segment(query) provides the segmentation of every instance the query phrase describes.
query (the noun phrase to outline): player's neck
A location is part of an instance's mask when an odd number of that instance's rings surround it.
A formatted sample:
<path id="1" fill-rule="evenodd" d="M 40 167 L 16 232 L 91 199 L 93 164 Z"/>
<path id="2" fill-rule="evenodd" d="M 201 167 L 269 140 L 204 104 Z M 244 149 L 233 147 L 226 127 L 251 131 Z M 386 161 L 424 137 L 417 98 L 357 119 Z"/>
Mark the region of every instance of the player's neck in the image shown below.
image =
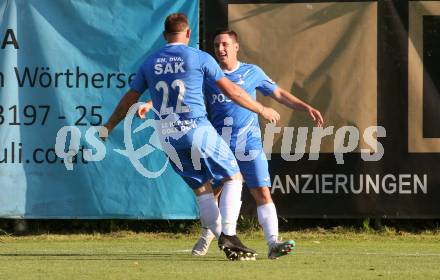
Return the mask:
<path id="1" fill-rule="evenodd" d="M 170 40 L 166 42 L 169 44 L 185 44 L 183 45 L 188 46 L 188 42 L 184 40 Z"/>
<path id="2" fill-rule="evenodd" d="M 227 71 L 231 71 L 235 70 L 238 66 L 239 65 L 239 61 L 237 60 L 233 60 L 235 61 L 225 62 L 221 62 L 220 65 L 221 69 Z"/>
<path id="3" fill-rule="evenodd" d="M 181 34 L 177 34 L 177 35 L 167 37 L 167 43 L 170 44 L 183 44 L 187 46 L 189 43 L 189 42 L 188 38 L 187 38 Z"/>

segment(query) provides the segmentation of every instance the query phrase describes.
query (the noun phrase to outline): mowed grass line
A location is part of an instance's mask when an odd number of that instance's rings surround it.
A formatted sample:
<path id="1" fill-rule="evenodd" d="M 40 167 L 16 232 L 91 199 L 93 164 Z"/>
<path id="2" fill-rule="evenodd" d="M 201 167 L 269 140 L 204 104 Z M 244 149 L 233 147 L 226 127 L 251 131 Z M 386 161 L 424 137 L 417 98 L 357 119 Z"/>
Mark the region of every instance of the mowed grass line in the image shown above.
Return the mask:
<path id="1" fill-rule="evenodd" d="M 286 237 L 293 237 L 297 243 L 297 248 L 293 254 L 274 261 L 266 259 L 266 246 L 261 234 L 243 236 L 244 243 L 260 252 L 257 261 L 237 262 L 228 262 L 213 243 L 207 257 L 191 257 L 190 250 L 196 239 L 196 235 L 146 234 L 122 233 L 110 235 L 50 235 L 23 237 L 0 237 L 0 279 L 380 279 L 440 279 L 440 234 L 417 234 L 333 233 L 311 232 L 291 232 L 282 234 Z"/>

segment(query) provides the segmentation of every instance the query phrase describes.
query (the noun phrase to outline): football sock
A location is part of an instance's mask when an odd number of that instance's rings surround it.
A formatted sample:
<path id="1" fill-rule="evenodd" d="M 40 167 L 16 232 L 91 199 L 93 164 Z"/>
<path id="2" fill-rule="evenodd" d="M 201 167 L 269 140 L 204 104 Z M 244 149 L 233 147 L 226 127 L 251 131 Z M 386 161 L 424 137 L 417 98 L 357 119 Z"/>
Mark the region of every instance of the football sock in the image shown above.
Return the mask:
<path id="1" fill-rule="evenodd" d="M 209 194 L 204 194 L 196 197 L 199 207 L 200 215 L 200 219 L 203 227 L 209 228 L 213 234 L 218 238 L 221 232 L 221 219 L 219 209 L 215 200 L 213 193 L 207 193 Z"/>
<path id="2" fill-rule="evenodd" d="M 236 235 L 236 230 L 237 220 L 240 213 L 241 204 L 242 180 L 231 180 L 224 183 L 219 205 L 221 216 L 222 232 L 226 235 Z"/>
<path id="3" fill-rule="evenodd" d="M 268 203 L 266 204 L 260 205 L 257 209 L 258 220 L 263 229 L 266 240 L 269 246 L 271 244 L 278 241 L 278 221 L 276 209 L 274 203 Z"/>

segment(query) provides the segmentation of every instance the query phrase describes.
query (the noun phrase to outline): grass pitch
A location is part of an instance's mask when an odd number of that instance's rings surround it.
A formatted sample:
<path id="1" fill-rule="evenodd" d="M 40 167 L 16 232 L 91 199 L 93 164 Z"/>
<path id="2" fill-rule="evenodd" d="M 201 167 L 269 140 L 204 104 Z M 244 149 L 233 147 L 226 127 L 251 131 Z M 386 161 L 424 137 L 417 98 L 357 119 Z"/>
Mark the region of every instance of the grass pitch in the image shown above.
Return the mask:
<path id="1" fill-rule="evenodd" d="M 222 252 L 218 250 L 216 244 L 212 244 L 208 255 L 204 257 L 191 257 L 190 250 L 196 239 L 197 235 L 149 234 L 138 234 L 127 232 L 104 235 L 45 235 L 22 237 L 0 236 L 0 279 L 163 279 L 342 279 L 440 279 L 440 232 L 428 232 L 420 234 L 405 234 L 392 232 L 378 233 L 367 233 L 324 231 L 317 230 L 308 232 L 295 232 L 283 233 L 282 237 L 295 239 L 297 247 L 291 255 L 275 260 L 266 259 L 267 249 L 261 233 L 242 235 L 242 239 L 249 247 L 257 249 L 259 254 L 257 261 L 230 262 L 226 260 Z"/>

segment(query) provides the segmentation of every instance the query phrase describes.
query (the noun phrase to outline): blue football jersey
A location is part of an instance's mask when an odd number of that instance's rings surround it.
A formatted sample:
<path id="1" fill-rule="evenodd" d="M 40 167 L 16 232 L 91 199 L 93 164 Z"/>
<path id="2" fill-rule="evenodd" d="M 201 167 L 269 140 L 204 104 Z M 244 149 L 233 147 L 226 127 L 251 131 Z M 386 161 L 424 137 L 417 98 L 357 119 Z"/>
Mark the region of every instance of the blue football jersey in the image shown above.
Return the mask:
<path id="1" fill-rule="evenodd" d="M 196 118 L 206 116 L 207 113 L 203 93 L 203 86 L 204 80 L 208 79 L 216 81 L 225 76 L 212 56 L 207 53 L 194 48 L 188 47 L 183 44 L 177 44 L 168 44 L 158 51 L 148 57 L 140 67 L 134 79 L 130 85 L 132 89 L 142 93 L 148 88 L 150 92 L 154 108 L 163 118 L 171 114 L 177 114 L 181 120 Z M 160 119 L 156 115 L 155 119 Z"/>
<path id="2" fill-rule="evenodd" d="M 233 154 L 227 145 L 218 134 L 206 117 L 207 112 L 203 90 L 203 84 L 207 79 L 216 81 L 225 76 L 213 57 L 202 51 L 180 44 L 168 44 L 160 50 L 148 57 L 140 67 L 135 78 L 130 85 L 132 89 L 142 93 L 148 88 L 150 92 L 154 108 L 159 114 L 154 114 L 157 120 L 156 127 L 163 149 L 170 158 L 172 167 L 186 182 L 189 186 L 196 189 L 211 179 L 219 180 L 230 177 L 238 173 L 239 169 Z"/>
<path id="3" fill-rule="evenodd" d="M 232 121 L 232 129 L 231 146 L 235 148 L 235 141 L 240 130 L 244 130 L 257 127 L 259 130 L 258 116 L 257 114 L 238 105 L 231 100 L 219 89 L 214 81 L 207 81 L 204 88 L 207 99 L 208 108 L 210 120 L 219 133 L 221 135 L 221 130 L 225 125 L 229 126 Z M 227 78 L 244 89 L 249 94 L 256 100 L 256 88 L 265 95 L 271 95 L 278 86 L 266 75 L 262 69 L 255 65 L 239 62 L 237 69 L 230 71 L 224 71 Z"/>

